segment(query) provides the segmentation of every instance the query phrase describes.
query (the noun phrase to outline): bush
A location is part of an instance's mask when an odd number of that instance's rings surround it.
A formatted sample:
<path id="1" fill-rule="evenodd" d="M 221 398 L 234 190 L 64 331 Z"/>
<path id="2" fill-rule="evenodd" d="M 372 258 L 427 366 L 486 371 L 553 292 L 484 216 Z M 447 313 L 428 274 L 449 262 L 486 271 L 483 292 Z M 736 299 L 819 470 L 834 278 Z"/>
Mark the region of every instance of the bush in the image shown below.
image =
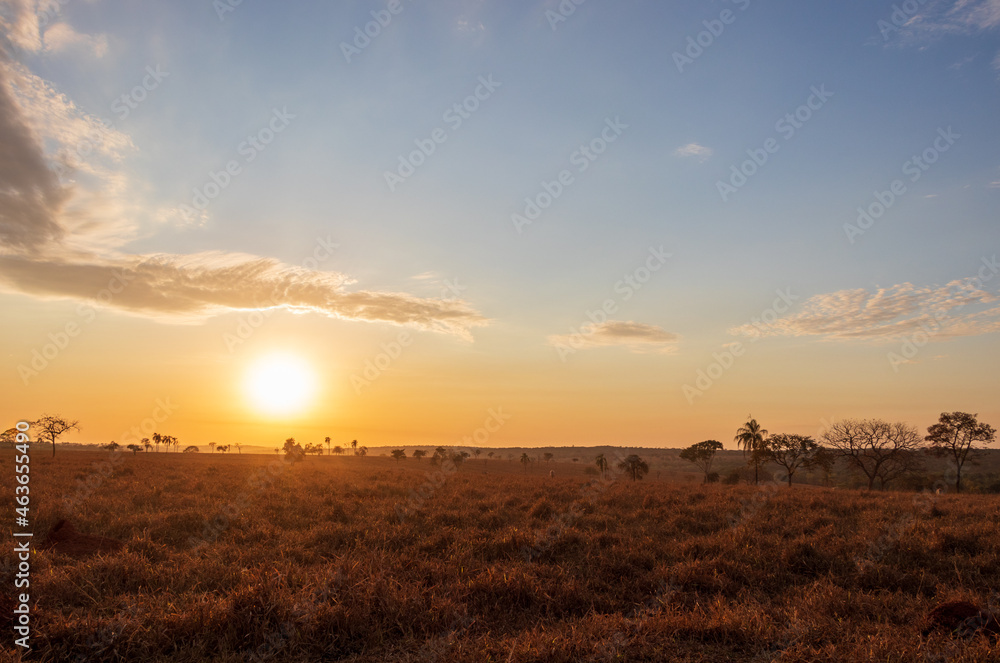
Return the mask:
<path id="1" fill-rule="evenodd" d="M 706 483 L 718 483 L 720 480 L 720 476 L 718 472 L 710 472 L 706 477 Z"/>

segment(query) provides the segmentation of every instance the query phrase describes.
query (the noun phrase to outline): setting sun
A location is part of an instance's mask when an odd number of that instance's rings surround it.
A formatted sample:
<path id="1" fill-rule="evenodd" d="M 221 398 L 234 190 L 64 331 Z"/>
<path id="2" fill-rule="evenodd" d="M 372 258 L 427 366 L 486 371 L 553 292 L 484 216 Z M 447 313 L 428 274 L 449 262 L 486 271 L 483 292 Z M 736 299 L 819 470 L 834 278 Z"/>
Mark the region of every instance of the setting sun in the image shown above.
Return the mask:
<path id="1" fill-rule="evenodd" d="M 252 404 L 258 409 L 270 414 L 290 414 L 304 409 L 312 399 L 316 388 L 315 375 L 303 360 L 297 356 L 284 354 L 276 354 L 260 358 L 251 365 L 247 373 L 246 390 Z"/>

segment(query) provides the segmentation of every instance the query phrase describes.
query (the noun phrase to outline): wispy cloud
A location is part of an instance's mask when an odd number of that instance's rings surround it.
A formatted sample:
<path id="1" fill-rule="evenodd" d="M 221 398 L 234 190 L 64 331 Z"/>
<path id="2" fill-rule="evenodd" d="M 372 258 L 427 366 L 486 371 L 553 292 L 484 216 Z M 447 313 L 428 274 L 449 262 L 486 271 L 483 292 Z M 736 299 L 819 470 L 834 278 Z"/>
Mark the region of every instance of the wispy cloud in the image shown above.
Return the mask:
<path id="1" fill-rule="evenodd" d="M 711 148 L 695 143 L 689 143 L 674 150 L 673 154 L 678 157 L 685 158 L 691 157 L 696 158 L 700 161 L 704 161 L 710 157 L 714 152 Z"/>
<path id="2" fill-rule="evenodd" d="M 747 324 L 731 329 L 730 334 L 751 337 L 778 336 L 817 336 L 832 340 L 895 340 L 906 337 L 930 325 L 935 329 L 935 337 L 940 339 L 984 334 L 1000 330 L 1000 297 L 983 289 L 980 279 L 968 278 L 953 281 L 943 286 L 918 287 L 905 283 L 871 291 L 864 289 L 845 290 L 813 296 L 806 301 L 798 312 L 770 323 Z"/>
<path id="3" fill-rule="evenodd" d="M 592 324 L 583 328 L 579 334 L 549 336 L 548 340 L 551 345 L 569 347 L 579 349 L 620 346 L 637 353 L 657 353 L 668 354 L 676 352 L 680 336 L 653 325 L 629 321 L 607 321 L 600 324 Z"/>
<path id="4" fill-rule="evenodd" d="M 43 38 L 45 50 L 57 53 L 67 51 L 79 51 L 88 52 L 99 58 L 104 56 L 108 50 L 108 40 L 106 35 L 88 35 L 77 32 L 68 24 L 64 22 L 59 22 L 45 30 Z"/>
<path id="5" fill-rule="evenodd" d="M 908 17 L 903 25 L 894 25 L 898 30 L 896 36 L 904 42 L 909 42 L 948 35 L 967 35 L 1000 27 L 1000 0 L 930 0 L 914 13 L 903 15 Z"/>
<path id="6" fill-rule="evenodd" d="M 123 249 L 140 234 L 142 221 L 160 219 L 162 210 L 144 208 L 132 193 L 136 189 L 125 168 L 125 158 L 136 149 L 129 136 L 78 109 L 72 101 L 8 54 L 0 40 L 0 192 L 0 289 L 46 299 L 73 299 L 161 321 L 193 321 L 234 310 L 278 307 L 358 321 L 392 323 L 470 338 L 470 330 L 489 322 L 463 300 L 419 297 L 405 293 L 350 289 L 355 282 L 345 274 L 293 267 L 272 258 L 219 251 L 186 255 L 130 255 Z M 39 51 L 43 48 L 33 2 L 0 0 L 0 26 L 16 49 Z M 99 50 L 101 42 L 57 24 L 45 32 L 44 47 L 54 52 L 81 46 Z M 99 298 L 115 282 L 112 298 Z"/>

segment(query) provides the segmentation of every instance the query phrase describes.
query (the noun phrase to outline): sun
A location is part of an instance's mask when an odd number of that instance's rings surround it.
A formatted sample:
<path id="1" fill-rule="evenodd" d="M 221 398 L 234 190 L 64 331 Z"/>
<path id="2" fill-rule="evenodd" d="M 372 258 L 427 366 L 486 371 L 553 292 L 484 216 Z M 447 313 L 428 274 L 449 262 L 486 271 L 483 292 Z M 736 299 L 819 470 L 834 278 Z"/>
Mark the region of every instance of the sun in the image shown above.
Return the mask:
<path id="1" fill-rule="evenodd" d="M 256 360 L 250 367 L 247 373 L 245 387 L 251 403 L 259 410 L 271 415 L 284 415 L 293 414 L 306 408 L 313 399 L 316 389 L 316 381 L 314 372 L 300 357 L 289 354 L 272 354 Z"/>

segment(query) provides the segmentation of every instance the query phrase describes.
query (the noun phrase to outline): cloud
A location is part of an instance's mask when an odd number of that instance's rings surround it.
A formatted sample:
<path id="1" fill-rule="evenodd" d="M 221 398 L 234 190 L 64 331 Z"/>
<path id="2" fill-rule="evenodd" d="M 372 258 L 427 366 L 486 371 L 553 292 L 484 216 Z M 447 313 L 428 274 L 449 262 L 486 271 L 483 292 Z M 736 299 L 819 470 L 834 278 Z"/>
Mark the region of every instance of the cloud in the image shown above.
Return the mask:
<path id="1" fill-rule="evenodd" d="M 944 286 L 917 287 L 909 283 L 869 291 L 864 289 L 845 290 L 813 296 L 806 301 L 797 313 L 769 322 L 756 321 L 729 330 L 731 334 L 749 337 L 786 336 L 817 336 L 830 340 L 848 340 L 889 341 L 904 338 L 922 330 L 933 329 L 935 337 L 939 339 L 978 335 L 1000 331 L 1000 297 L 983 289 L 983 282 L 994 278 L 996 263 L 984 259 L 984 268 L 980 270 L 981 277 L 955 280 Z"/>
<path id="2" fill-rule="evenodd" d="M 704 161 L 710 157 L 713 153 L 713 149 L 694 143 L 689 143 L 689 144 L 679 147 L 673 152 L 674 155 L 681 158 L 694 157 L 700 161 Z"/>
<path id="3" fill-rule="evenodd" d="M 70 99 L 8 55 L 0 41 L 0 200 L 0 289 L 44 299 L 71 299 L 164 322 L 191 322 L 231 311 L 264 308 L 282 308 L 350 320 L 406 325 L 469 339 L 474 328 L 488 324 L 488 320 L 461 299 L 417 297 L 408 293 L 351 289 L 354 281 L 344 274 L 293 267 L 272 258 L 220 251 L 185 255 L 130 255 L 122 249 L 140 234 L 144 219 L 156 226 L 164 211 L 145 203 L 128 173 L 126 157 L 136 149 L 128 135 L 80 110 Z M 31 12 L 34 3 L 0 0 L 0 26 L 7 30 L 9 42 L 31 51 L 42 47 L 33 40 L 39 18 Z M 52 49 L 71 48 L 76 44 L 95 45 L 58 24 L 45 32 L 45 44 Z"/>
<path id="4" fill-rule="evenodd" d="M 110 308 L 169 322 L 196 321 L 210 316 L 237 310 L 276 308 L 318 313 L 341 319 L 409 325 L 427 330 L 452 334 L 468 339 L 470 329 L 488 324 L 485 318 L 463 301 L 424 298 L 393 292 L 351 291 L 344 286 L 354 282 L 343 274 L 293 267 L 272 259 L 242 254 L 207 252 L 193 255 L 126 256 L 117 260 L 94 259 L 86 262 L 32 259 L 18 256 L 0 256 L 0 285 L 10 291 L 30 294 L 43 299 L 66 298 L 88 301 Z"/>
<path id="5" fill-rule="evenodd" d="M 108 52 L 108 41 L 105 34 L 94 36 L 82 34 L 77 32 L 65 22 L 59 22 L 45 30 L 43 38 L 45 50 L 56 53 L 73 50 L 81 50 L 89 52 L 100 59 Z"/>
<path id="6" fill-rule="evenodd" d="M 920 41 L 950 35 L 968 35 L 1000 27 L 1000 0 L 932 0 L 923 5 L 922 9 L 913 14 L 898 12 L 908 20 L 895 23 L 897 14 L 894 12 L 892 19 L 882 19 L 892 26 L 892 31 L 883 26 L 885 36 L 895 33 L 905 42 Z"/>
<path id="7" fill-rule="evenodd" d="M 657 353 L 668 354 L 676 352 L 680 337 L 657 326 L 629 321 L 607 321 L 600 324 L 592 324 L 582 327 L 580 334 L 552 335 L 547 338 L 551 345 L 582 349 L 617 346 L 625 347 L 636 353 Z"/>

